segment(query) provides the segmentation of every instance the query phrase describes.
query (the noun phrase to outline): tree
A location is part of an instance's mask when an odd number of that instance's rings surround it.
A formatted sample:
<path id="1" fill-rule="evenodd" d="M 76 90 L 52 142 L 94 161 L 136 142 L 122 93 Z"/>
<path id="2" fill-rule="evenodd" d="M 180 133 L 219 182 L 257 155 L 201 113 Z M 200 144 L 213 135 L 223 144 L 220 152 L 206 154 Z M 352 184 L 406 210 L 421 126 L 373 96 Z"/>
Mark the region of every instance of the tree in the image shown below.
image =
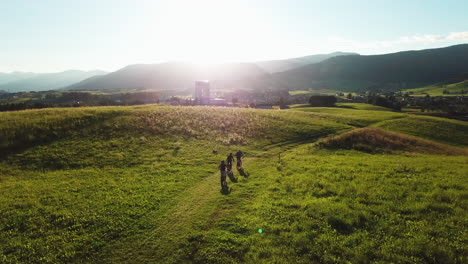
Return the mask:
<path id="1" fill-rule="evenodd" d="M 310 106 L 320 107 L 320 106 L 324 107 L 328 107 L 335 106 L 335 104 L 337 101 L 336 97 L 334 96 L 325 96 L 315 95 L 310 97 L 309 102 L 312 105 Z"/>
<path id="2" fill-rule="evenodd" d="M 278 103 L 280 107 L 281 107 L 285 106 L 285 102 L 283 97 L 281 96 Z"/>
<path id="3" fill-rule="evenodd" d="M 348 99 L 352 99 L 353 97 L 352 98 L 352 93 L 348 93 L 347 98 Z"/>

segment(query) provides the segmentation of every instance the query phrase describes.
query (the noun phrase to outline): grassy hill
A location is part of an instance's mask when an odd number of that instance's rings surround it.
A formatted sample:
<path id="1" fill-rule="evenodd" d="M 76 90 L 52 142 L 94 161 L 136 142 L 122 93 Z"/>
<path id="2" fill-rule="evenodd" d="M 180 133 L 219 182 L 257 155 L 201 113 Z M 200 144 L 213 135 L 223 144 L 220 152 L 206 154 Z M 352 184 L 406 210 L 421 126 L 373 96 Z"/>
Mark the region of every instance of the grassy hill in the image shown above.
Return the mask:
<path id="1" fill-rule="evenodd" d="M 451 150 L 466 148 L 466 125 L 446 119 L 419 117 L 382 110 L 359 110 L 367 106 L 355 105 L 350 108 L 298 108 L 285 111 L 202 107 L 155 106 L 45 109 L 0 113 L 0 193 L 0 261 L 6 263 L 243 263 L 273 263 L 420 262 L 465 262 L 468 257 L 466 238 L 468 185 L 465 180 L 468 158 L 464 155 L 430 155 L 425 150 L 436 145 Z M 392 137 L 405 138 L 407 133 L 418 142 L 424 138 L 429 145 L 421 144 L 416 152 L 403 150 L 385 155 L 344 148 L 333 149 L 321 148 L 316 144 L 360 127 L 371 125 L 395 131 L 403 125 L 392 124 L 404 120 L 409 124 L 415 119 L 425 125 L 391 133 Z M 245 151 L 244 176 L 235 170 L 235 179 L 229 180 L 230 194 L 220 194 L 218 164 L 229 153 L 238 149 Z"/>
<path id="2" fill-rule="evenodd" d="M 298 105 L 291 110 L 313 113 L 325 119 L 358 127 L 364 127 L 382 121 L 406 117 L 407 115 L 400 113 L 388 111 L 381 111 L 386 108 L 377 107 L 366 104 L 352 104 L 344 103 L 339 107 L 334 108 L 326 107 L 310 107 L 310 105 Z M 365 109 L 372 109 L 370 110 L 363 110 Z"/>
<path id="3" fill-rule="evenodd" d="M 405 118 L 386 121 L 376 124 L 376 126 L 389 130 L 403 133 L 416 136 L 443 143 L 458 146 L 468 146 L 468 126 L 467 122 L 455 120 L 431 117 L 429 116 L 416 116 L 412 115 Z"/>
<path id="4" fill-rule="evenodd" d="M 360 128 L 335 136 L 326 138 L 320 141 L 318 145 L 322 148 L 335 149 L 354 149 L 371 153 L 385 153 L 404 152 L 423 153 L 447 155 L 468 155 L 468 151 L 461 148 L 455 148 L 438 143 L 413 137 L 398 133 L 386 131 L 379 128 Z"/>

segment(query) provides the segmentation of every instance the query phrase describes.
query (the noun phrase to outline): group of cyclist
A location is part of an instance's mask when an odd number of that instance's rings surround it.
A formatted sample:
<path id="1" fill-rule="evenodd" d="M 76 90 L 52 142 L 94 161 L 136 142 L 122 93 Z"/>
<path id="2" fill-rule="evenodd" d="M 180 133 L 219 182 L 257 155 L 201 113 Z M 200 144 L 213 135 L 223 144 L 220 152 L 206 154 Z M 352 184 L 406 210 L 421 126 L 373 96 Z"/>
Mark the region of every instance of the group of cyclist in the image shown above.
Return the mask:
<path id="1" fill-rule="evenodd" d="M 232 153 L 231 154 L 230 152 L 225 161 L 223 159 L 218 167 L 220 171 L 221 175 L 221 188 L 227 187 L 227 183 L 226 178 L 227 174 L 233 175 L 232 174 L 232 166 L 234 161 L 234 157 Z M 238 150 L 235 155 L 236 157 L 236 166 L 239 171 L 242 167 L 242 158 L 244 155 L 242 151 Z"/>

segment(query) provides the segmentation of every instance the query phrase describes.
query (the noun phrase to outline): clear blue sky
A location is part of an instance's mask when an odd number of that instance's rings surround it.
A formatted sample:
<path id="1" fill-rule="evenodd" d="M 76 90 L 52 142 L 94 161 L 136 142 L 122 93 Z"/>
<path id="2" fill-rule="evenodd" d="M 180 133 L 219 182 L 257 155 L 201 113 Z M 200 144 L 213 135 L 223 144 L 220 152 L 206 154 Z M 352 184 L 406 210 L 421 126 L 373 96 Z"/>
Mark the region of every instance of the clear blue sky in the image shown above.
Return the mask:
<path id="1" fill-rule="evenodd" d="M 154 63 L 172 60 L 183 60 L 203 63 L 209 62 L 246 61 L 284 58 L 337 51 L 349 51 L 364 54 L 378 54 L 413 49 L 421 49 L 446 46 L 468 42 L 468 1 L 464 0 L 372 0 L 329 0 L 325 1 L 305 0 L 235 0 L 231 1 L 215 0 L 170 0 L 164 1 L 146 0 L 0 0 L 0 72 L 20 71 L 51 72 L 73 69 L 89 70 L 93 69 L 116 70 L 129 64 L 142 63 Z"/>

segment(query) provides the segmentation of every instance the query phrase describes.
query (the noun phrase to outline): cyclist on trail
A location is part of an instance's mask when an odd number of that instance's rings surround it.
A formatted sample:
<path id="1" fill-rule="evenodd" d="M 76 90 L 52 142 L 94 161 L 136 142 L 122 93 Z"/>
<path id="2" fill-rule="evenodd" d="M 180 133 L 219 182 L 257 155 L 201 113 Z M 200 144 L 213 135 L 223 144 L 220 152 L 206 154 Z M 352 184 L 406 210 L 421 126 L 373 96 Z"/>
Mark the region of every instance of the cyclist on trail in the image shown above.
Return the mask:
<path id="1" fill-rule="evenodd" d="M 232 160 L 230 163 L 228 160 L 226 167 L 227 165 L 227 172 L 228 174 L 232 172 Z"/>
<path id="2" fill-rule="evenodd" d="M 242 158 L 244 155 L 242 151 L 240 150 L 238 150 L 236 154 L 237 162 L 237 164 L 236 164 L 238 168 L 242 167 Z"/>
<path id="3" fill-rule="evenodd" d="M 227 157 L 227 159 L 226 159 L 228 166 L 230 163 L 231 167 L 234 160 L 233 154 L 231 152 Z"/>
<path id="4" fill-rule="evenodd" d="M 222 189 L 224 185 L 227 185 L 226 178 L 226 165 L 224 160 L 223 160 L 218 167 L 220 171 L 221 177 L 221 187 Z"/>

